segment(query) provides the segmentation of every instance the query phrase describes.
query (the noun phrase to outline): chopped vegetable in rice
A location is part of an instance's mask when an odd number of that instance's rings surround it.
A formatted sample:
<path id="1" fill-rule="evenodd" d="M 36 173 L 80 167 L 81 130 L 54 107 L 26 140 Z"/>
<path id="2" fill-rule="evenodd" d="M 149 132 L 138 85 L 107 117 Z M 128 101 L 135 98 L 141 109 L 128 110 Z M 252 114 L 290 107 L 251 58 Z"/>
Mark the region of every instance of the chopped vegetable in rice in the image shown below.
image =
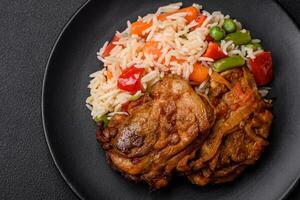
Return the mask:
<path id="1" fill-rule="evenodd" d="M 188 7 L 182 8 L 182 3 L 180 2 L 158 8 L 157 13 L 149 14 L 143 17 L 138 17 L 137 21 L 133 22 L 128 21 L 126 29 L 122 32 L 117 32 L 110 42 L 105 42 L 103 46 L 97 54 L 97 58 L 103 63 L 104 68 L 90 75 L 92 79 L 89 84 L 90 94 L 86 101 L 88 107 L 94 120 L 106 123 L 114 113 L 121 114 L 127 114 L 124 108 L 128 102 L 136 100 L 142 96 L 167 73 L 176 74 L 191 82 L 196 92 L 200 94 L 207 94 L 209 90 L 209 80 L 212 75 L 230 69 L 247 65 L 251 70 L 258 85 L 266 85 L 272 80 L 272 58 L 270 52 L 263 50 L 260 39 L 253 39 L 250 32 L 242 27 L 241 23 L 218 11 L 210 13 L 202 9 L 202 5 L 194 4 Z M 264 97 L 268 91 L 264 90 L 260 90 Z"/>

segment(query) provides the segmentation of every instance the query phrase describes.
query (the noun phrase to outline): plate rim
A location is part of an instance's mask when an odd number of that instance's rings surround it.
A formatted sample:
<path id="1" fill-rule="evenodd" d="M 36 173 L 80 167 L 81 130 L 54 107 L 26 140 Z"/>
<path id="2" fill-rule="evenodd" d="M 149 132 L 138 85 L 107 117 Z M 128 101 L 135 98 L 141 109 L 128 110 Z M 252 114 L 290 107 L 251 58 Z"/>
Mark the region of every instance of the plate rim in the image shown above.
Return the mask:
<path id="1" fill-rule="evenodd" d="M 78 15 L 91 1 L 92 0 L 87 0 L 82 4 L 81 4 L 64 25 L 62 29 L 60 31 L 51 49 L 46 65 L 43 78 L 41 98 L 41 110 L 42 120 L 43 130 L 48 149 L 49 151 L 56 168 L 63 179 L 64 181 L 71 190 L 75 196 L 76 197 L 82 200 L 84 200 L 85 199 L 75 187 L 72 182 L 65 174 L 60 166 L 57 161 L 57 159 L 53 151 L 50 140 L 48 136 L 49 136 L 47 129 L 46 121 L 45 116 L 45 95 L 46 81 L 50 65 L 57 47 L 66 31 L 71 24 Z"/>
<path id="2" fill-rule="evenodd" d="M 47 129 L 46 121 L 45 116 L 45 96 L 46 80 L 48 75 L 49 67 L 51 64 L 53 57 L 58 45 L 66 31 L 78 15 L 92 0 L 87 0 L 82 4 L 81 4 L 64 25 L 57 36 L 53 45 L 50 52 L 46 65 L 44 73 L 42 85 L 41 100 L 41 113 L 43 130 L 48 149 L 50 153 L 53 162 L 60 175 L 75 196 L 76 197 L 82 200 L 86 199 L 80 194 L 77 188 L 73 185 L 72 181 L 67 177 L 62 169 L 58 163 L 55 155 L 52 148 Z M 285 191 L 277 200 L 283 200 L 287 198 L 290 194 L 296 187 L 296 186 L 300 184 L 300 172 L 297 177 L 293 180 L 289 186 Z M 294 19 L 288 11 L 276 0 L 269 0 L 278 6 L 278 8 L 284 12 L 295 27 L 300 33 L 300 29 Z"/>

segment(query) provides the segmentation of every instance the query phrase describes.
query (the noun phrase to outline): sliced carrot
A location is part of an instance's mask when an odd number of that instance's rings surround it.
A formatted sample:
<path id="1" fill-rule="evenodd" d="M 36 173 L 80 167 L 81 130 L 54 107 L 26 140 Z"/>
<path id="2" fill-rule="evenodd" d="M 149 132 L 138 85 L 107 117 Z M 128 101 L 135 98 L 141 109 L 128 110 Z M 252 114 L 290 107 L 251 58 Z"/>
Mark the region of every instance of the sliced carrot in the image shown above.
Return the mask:
<path id="1" fill-rule="evenodd" d="M 189 7 L 183 8 L 173 12 L 165 13 L 162 14 L 157 17 L 159 19 L 157 20 L 164 21 L 169 16 L 177 13 L 181 13 L 185 12 L 188 14 L 184 17 L 187 21 L 189 23 L 194 20 L 196 20 L 197 17 L 199 13 L 197 9 L 195 7 L 191 6 Z M 146 35 L 142 33 L 146 30 L 146 29 L 152 26 L 152 22 L 147 22 L 137 21 L 131 24 L 131 33 L 139 36 L 141 37 Z"/>
<path id="2" fill-rule="evenodd" d="M 197 18 L 198 14 L 199 14 L 197 9 L 195 7 L 191 6 L 189 7 L 183 8 L 173 12 L 165 13 L 162 14 L 158 16 L 158 18 L 160 21 L 164 21 L 169 16 L 177 13 L 181 13 L 185 12 L 188 14 L 185 17 L 185 18 L 187 21 L 189 23 Z"/>
<path id="3" fill-rule="evenodd" d="M 106 74 L 107 79 L 111 80 L 110 79 L 114 76 L 113 75 L 111 71 L 107 71 Z"/>
<path id="4" fill-rule="evenodd" d="M 195 7 L 192 6 L 190 7 L 185 8 L 181 9 L 180 8 L 181 12 L 187 12 L 187 16 L 186 14 L 185 18 L 189 23 L 197 18 L 198 14 L 199 14 L 197 9 Z"/>
<path id="5" fill-rule="evenodd" d="M 158 45 L 159 43 L 155 41 L 149 41 L 147 42 L 146 42 L 142 50 L 142 51 L 144 54 L 144 55 L 146 54 L 155 56 L 154 57 L 154 59 L 158 59 L 161 55 L 162 53 L 160 49 L 159 50 L 159 45 Z"/>
<path id="6" fill-rule="evenodd" d="M 146 23 L 148 22 L 137 21 L 131 24 L 131 33 L 137 35 L 141 37 L 145 35 L 144 33 L 143 35 L 143 31 L 144 31 L 148 28 L 152 26 L 152 22 Z"/>
<path id="7" fill-rule="evenodd" d="M 181 64 L 186 61 L 183 59 L 178 59 L 174 56 L 172 56 L 170 60 L 172 62 L 178 62 L 176 63 Z"/>
<path id="8" fill-rule="evenodd" d="M 208 68 L 203 66 L 201 63 L 195 63 L 193 67 L 194 67 L 193 70 L 194 71 L 190 74 L 189 79 L 192 81 L 196 81 L 194 82 L 200 83 L 206 80 L 208 76 Z"/>

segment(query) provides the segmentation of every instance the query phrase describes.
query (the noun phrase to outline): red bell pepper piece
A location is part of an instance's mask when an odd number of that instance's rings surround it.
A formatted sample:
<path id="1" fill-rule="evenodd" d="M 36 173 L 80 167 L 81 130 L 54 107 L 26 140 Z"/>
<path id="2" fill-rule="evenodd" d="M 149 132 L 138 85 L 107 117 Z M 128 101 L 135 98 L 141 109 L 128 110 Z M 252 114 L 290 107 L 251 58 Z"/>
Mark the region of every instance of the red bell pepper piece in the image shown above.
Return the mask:
<path id="1" fill-rule="evenodd" d="M 224 53 L 220 47 L 218 43 L 213 42 L 209 42 L 208 47 L 204 55 L 202 56 L 204 57 L 213 58 L 211 59 L 217 60 L 228 56 L 225 54 Z"/>
<path id="2" fill-rule="evenodd" d="M 103 53 L 102 52 L 102 57 L 106 57 L 110 55 L 111 50 L 116 46 L 114 43 L 115 42 L 119 41 L 120 38 L 119 37 L 115 35 L 111 42 L 107 45 Z"/>
<path id="3" fill-rule="evenodd" d="M 249 62 L 253 74 L 256 82 L 259 85 L 265 85 L 269 83 L 272 79 L 273 74 L 272 65 L 272 57 L 270 52 L 268 52 L 264 51 L 263 53 L 257 54 L 255 59 L 250 59 Z"/>
<path id="4" fill-rule="evenodd" d="M 119 77 L 118 80 L 117 86 L 118 88 L 129 92 L 132 94 L 133 94 L 142 89 L 141 84 L 141 79 L 144 72 L 144 69 L 142 68 L 136 68 L 135 66 L 131 66 L 127 68 L 126 68 Z"/>
<path id="5" fill-rule="evenodd" d="M 207 17 L 204 15 L 199 15 L 195 20 L 197 23 L 197 25 L 193 28 L 197 29 L 195 28 L 201 27 L 201 26 Z"/>

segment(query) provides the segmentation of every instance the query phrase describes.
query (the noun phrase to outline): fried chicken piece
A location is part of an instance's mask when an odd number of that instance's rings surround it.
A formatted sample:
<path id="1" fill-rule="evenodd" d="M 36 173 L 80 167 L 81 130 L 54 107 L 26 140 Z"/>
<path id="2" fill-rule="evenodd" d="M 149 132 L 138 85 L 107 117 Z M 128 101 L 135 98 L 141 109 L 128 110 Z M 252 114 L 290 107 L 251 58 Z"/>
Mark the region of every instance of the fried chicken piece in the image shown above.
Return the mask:
<path id="1" fill-rule="evenodd" d="M 136 101 L 129 104 L 128 112 L 129 116 L 121 115 L 115 115 L 105 129 L 98 127 L 97 135 L 97 139 L 105 150 L 108 159 L 113 168 L 119 171 L 127 177 L 135 181 L 145 181 L 154 189 L 158 189 L 167 185 L 175 168 L 180 168 L 179 163 L 184 167 L 182 159 L 193 154 L 206 137 L 210 129 L 214 123 L 215 117 L 214 109 L 206 98 L 196 94 L 188 82 L 177 76 L 169 75 L 155 85 L 150 95 L 146 95 Z"/>

